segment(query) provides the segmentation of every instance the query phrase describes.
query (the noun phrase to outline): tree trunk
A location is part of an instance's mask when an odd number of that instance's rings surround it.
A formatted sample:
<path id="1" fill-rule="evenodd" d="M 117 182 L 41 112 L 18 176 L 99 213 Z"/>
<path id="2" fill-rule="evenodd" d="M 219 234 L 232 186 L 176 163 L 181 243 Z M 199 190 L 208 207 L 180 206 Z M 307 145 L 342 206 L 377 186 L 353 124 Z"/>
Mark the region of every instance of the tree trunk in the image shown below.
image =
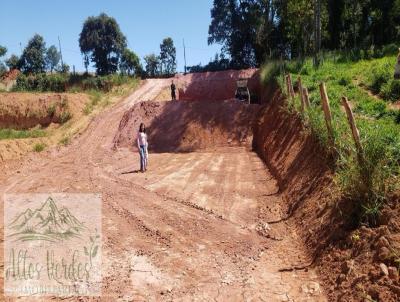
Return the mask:
<path id="1" fill-rule="evenodd" d="M 321 40 L 321 0 L 314 0 L 314 66 L 317 67 L 320 65 L 320 60 Z"/>

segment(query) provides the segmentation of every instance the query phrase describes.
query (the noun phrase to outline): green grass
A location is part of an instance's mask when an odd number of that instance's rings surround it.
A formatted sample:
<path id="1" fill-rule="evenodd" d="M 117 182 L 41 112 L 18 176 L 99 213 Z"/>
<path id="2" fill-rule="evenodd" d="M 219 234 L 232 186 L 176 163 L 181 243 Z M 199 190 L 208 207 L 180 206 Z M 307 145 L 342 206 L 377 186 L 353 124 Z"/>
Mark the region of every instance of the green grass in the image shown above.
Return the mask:
<path id="1" fill-rule="evenodd" d="M 354 211 L 351 215 L 353 219 L 361 223 L 375 224 L 381 208 L 393 191 L 399 189 L 400 161 L 400 111 L 390 109 L 391 102 L 400 99 L 400 80 L 393 80 L 394 66 L 397 58 L 393 55 L 378 59 L 354 61 L 346 60 L 338 60 L 332 55 L 328 55 L 320 68 L 316 69 L 312 66 L 312 59 L 301 62 L 294 61 L 285 63 L 285 72 L 290 72 L 294 83 L 300 75 L 304 87 L 308 87 L 312 109 L 303 118 L 313 134 L 317 137 L 322 145 L 331 153 L 336 154 L 335 159 L 336 181 L 343 197 L 355 204 Z M 361 165 L 358 160 L 347 119 L 340 103 L 341 96 L 347 96 L 352 105 L 360 133 L 364 154 L 364 160 Z M 330 150 L 326 128 L 321 106 L 319 87 L 320 82 L 325 82 L 330 102 L 333 118 L 335 143 L 334 150 Z M 264 67 L 262 75 L 265 82 L 274 77 L 281 86 L 282 91 L 287 91 L 281 74 L 276 75 L 276 61 L 272 66 Z M 300 104 L 299 98 L 296 97 L 296 110 L 299 110 Z"/>
<path id="2" fill-rule="evenodd" d="M 24 130 L 4 129 L 0 129 L 0 140 L 9 139 L 14 139 L 35 138 L 42 137 L 46 136 L 46 132 L 43 130 L 38 129 L 28 130 Z"/>
<path id="3" fill-rule="evenodd" d="M 69 136 L 64 136 L 59 142 L 60 145 L 66 146 L 70 144 L 71 142 L 71 137 Z"/>
<path id="4" fill-rule="evenodd" d="M 33 147 L 33 151 L 36 152 L 40 152 L 45 151 L 43 150 L 47 147 L 46 144 L 42 143 L 36 143 Z"/>

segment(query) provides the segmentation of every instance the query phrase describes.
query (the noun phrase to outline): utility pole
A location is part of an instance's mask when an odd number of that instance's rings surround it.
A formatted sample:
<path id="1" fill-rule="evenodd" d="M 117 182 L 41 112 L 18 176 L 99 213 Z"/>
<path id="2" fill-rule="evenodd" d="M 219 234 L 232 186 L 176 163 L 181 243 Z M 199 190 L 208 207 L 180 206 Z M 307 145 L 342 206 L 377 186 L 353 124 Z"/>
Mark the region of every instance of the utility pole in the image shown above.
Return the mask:
<path id="1" fill-rule="evenodd" d="M 187 70 L 186 59 L 186 55 L 185 42 L 183 38 L 184 57 L 184 73 L 185 75 Z"/>
<path id="2" fill-rule="evenodd" d="M 63 63 L 62 53 L 60 39 L 58 35 L 59 48 L 61 63 L 61 67 L 62 69 L 64 64 Z"/>

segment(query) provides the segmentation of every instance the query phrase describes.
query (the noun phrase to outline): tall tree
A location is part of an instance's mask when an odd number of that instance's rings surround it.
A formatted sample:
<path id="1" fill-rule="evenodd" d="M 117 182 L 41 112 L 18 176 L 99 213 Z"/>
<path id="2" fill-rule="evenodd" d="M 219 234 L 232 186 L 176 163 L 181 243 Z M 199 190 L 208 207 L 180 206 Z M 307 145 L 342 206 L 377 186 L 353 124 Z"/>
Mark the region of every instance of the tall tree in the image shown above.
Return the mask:
<path id="1" fill-rule="evenodd" d="M 163 40 L 161 45 L 160 46 L 160 61 L 162 72 L 167 75 L 171 75 L 175 74 L 176 70 L 176 49 L 173 42 L 172 38 L 168 37 Z"/>
<path id="2" fill-rule="evenodd" d="M 10 70 L 15 69 L 19 69 L 20 59 L 17 55 L 13 54 L 5 61 L 5 62 L 7 66 Z"/>
<path id="3" fill-rule="evenodd" d="M 48 68 L 51 72 L 51 74 L 60 61 L 61 55 L 57 49 L 54 45 L 53 45 L 49 47 L 46 52 L 46 63 L 48 67 Z"/>
<path id="4" fill-rule="evenodd" d="M 142 72 L 142 68 L 139 57 L 132 51 L 128 49 L 125 49 L 122 54 L 121 59 L 120 68 L 121 72 L 126 73 L 129 75 L 133 75 L 140 76 Z"/>
<path id="5" fill-rule="evenodd" d="M 321 0 L 314 0 L 314 66 L 318 67 L 320 63 L 320 58 L 319 58 L 321 47 Z"/>
<path id="6" fill-rule="evenodd" d="M 98 74 L 102 75 L 116 72 L 118 68 L 120 58 L 124 49 L 126 48 L 126 39 L 121 31 L 119 26 L 115 19 L 103 13 L 96 17 L 90 17 L 85 21 L 80 35 L 79 42 L 80 48 L 83 55 L 88 55 L 91 57 L 91 61 L 95 64 Z"/>
<path id="7" fill-rule="evenodd" d="M 23 72 L 28 73 L 37 73 L 44 72 L 46 67 L 45 52 L 46 54 L 46 45 L 44 40 L 42 36 L 36 34 L 29 40 L 28 44 L 23 51 L 20 61 L 20 66 Z"/>
<path id="8" fill-rule="evenodd" d="M 144 57 L 145 63 L 146 72 L 147 76 L 154 77 L 158 75 L 159 73 L 159 67 L 160 63 L 158 57 L 154 54 L 150 54 Z"/>
<path id="9" fill-rule="evenodd" d="M 223 45 L 222 51 L 231 57 L 231 65 L 235 68 L 240 68 L 254 66 L 256 65 L 255 54 L 255 35 L 257 24 L 259 20 L 256 13 L 258 5 L 257 1 L 253 0 L 245 0 L 241 1 L 233 0 L 214 0 L 211 12 L 212 20 L 209 29 L 208 44 L 218 43 Z"/>

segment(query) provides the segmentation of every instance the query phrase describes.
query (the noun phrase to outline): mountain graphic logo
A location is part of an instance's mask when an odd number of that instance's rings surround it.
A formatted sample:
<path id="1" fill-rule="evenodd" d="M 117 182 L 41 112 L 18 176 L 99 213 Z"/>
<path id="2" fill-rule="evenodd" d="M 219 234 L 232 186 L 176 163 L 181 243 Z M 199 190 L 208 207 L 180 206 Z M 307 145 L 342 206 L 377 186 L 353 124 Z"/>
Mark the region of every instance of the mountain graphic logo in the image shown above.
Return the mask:
<path id="1" fill-rule="evenodd" d="M 83 223 L 76 219 L 66 207 L 58 208 L 56 203 L 50 196 L 48 199 L 38 208 L 33 210 L 29 208 L 22 213 L 16 216 L 9 226 L 12 232 L 8 237 L 13 237 L 20 241 L 47 241 L 54 242 L 66 240 L 75 237 L 79 238 L 81 234 L 86 228 Z"/>

